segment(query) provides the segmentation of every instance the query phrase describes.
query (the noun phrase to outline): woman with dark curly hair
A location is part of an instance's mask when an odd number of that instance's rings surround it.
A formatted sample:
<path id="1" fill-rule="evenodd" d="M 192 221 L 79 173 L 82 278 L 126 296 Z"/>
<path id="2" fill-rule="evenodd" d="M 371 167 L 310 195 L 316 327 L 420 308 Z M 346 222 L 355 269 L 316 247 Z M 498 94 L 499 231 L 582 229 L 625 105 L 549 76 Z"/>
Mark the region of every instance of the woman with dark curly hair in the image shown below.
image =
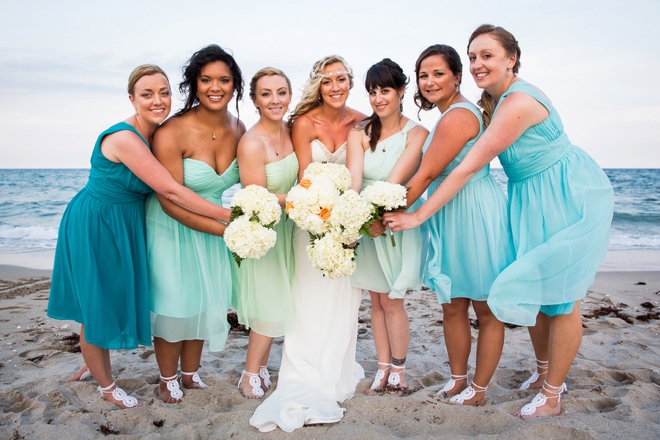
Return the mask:
<path id="1" fill-rule="evenodd" d="M 156 195 L 149 198 L 146 205 L 147 241 L 153 334 L 156 359 L 161 373 L 159 396 L 166 403 L 178 403 L 183 395 L 179 384 L 188 389 L 197 389 L 206 387 L 198 373 L 204 340 L 208 340 L 211 352 L 223 350 L 229 328 L 225 315 L 231 303 L 232 281 L 230 254 L 222 238 L 227 224 L 198 215 L 174 205 L 168 200 Z M 244 125 L 228 111 L 228 104 L 235 95 L 237 100 L 241 99 L 243 90 L 241 71 L 232 56 L 217 45 L 210 45 L 193 54 L 183 72 L 183 80 L 178 89 L 186 96 L 184 107 L 172 118 L 165 122 L 154 136 L 153 154 L 169 171 L 175 180 L 212 202 L 220 204 L 223 192 L 239 180 L 236 156 L 238 142 L 245 131 Z M 178 371 L 179 361 L 182 377 L 180 382 Z"/>

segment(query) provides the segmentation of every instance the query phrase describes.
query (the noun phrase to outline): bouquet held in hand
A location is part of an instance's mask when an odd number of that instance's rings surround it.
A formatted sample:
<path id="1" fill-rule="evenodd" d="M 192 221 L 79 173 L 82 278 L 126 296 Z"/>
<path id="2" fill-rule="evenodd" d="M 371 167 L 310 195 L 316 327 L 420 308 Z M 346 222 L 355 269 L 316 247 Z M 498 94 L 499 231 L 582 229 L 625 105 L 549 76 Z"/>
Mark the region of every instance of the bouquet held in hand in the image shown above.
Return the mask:
<path id="1" fill-rule="evenodd" d="M 275 244 L 278 234 L 273 230 L 273 226 L 280 222 L 281 210 L 276 196 L 270 193 L 267 189 L 257 185 L 250 185 L 234 193 L 231 203 L 232 211 L 230 217 L 231 222 L 225 231 L 224 236 L 225 241 L 239 267 L 242 260 L 249 258 L 254 258 L 258 259 L 267 253 Z"/>
<path id="2" fill-rule="evenodd" d="M 365 201 L 369 203 L 372 207 L 372 217 L 364 226 L 361 234 L 371 236 L 369 233 L 369 227 L 374 221 L 381 220 L 385 212 L 389 212 L 406 206 L 407 202 L 406 196 L 407 192 L 407 188 L 401 185 L 382 181 L 378 181 L 364 189 L 361 194 Z M 392 247 L 396 246 L 394 238 L 390 231 Z"/>

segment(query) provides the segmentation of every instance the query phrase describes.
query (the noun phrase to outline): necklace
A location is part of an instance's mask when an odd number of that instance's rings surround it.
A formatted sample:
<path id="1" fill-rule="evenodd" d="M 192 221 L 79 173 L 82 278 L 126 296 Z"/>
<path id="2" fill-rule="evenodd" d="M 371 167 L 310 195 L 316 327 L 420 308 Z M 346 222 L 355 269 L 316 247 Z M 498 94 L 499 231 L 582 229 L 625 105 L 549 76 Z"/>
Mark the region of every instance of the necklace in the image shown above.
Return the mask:
<path id="1" fill-rule="evenodd" d="M 274 146 L 276 154 L 276 156 L 279 156 L 279 149 L 282 145 L 282 132 L 281 130 L 279 136 L 276 138 L 272 136 L 262 127 L 261 128 L 262 130 L 266 135 L 272 142 Z"/>
<path id="2" fill-rule="evenodd" d="M 400 134 L 405 137 L 405 133 L 403 133 L 403 127 L 401 126 L 401 122 L 403 119 L 403 115 L 401 115 L 399 121 L 399 127 L 400 129 L 399 134 Z M 386 152 L 387 146 L 386 144 L 385 146 L 383 146 L 382 152 Z"/>
<path id="3" fill-rule="evenodd" d="M 222 128 L 226 121 L 227 121 L 228 113 L 226 113 L 224 118 L 220 125 L 216 128 L 217 129 L 212 130 L 212 138 L 211 138 L 214 142 L 216 139 L 216 132 L 221 128 Z M 196 112 L 197 111 L 198 116 L 199 114 L 199 107 L 198 105 Z M 204 118 L 199 118 L 203 120 L 201 121 L 204 122 Z"/>

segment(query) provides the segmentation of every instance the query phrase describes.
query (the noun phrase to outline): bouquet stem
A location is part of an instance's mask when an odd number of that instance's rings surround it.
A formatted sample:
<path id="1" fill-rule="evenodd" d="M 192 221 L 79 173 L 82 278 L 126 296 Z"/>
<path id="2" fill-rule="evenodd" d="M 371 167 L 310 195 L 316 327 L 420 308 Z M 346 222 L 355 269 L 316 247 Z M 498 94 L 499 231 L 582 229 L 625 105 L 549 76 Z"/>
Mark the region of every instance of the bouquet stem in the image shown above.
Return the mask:
<path id="1" fill-rule="evenodd" d="M 389 229 L 389 232 L 391 240 L 392 247 L 396 247 L 395 239 L 393 233 L 391 229 Z"/>

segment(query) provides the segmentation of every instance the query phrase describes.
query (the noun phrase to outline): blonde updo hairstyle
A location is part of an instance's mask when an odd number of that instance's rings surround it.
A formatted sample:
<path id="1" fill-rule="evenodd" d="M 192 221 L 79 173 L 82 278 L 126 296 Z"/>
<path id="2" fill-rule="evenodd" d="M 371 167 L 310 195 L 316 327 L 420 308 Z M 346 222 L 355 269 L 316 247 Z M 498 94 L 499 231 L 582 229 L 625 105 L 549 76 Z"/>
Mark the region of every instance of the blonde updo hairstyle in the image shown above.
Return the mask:
<path id="1" fill-rule="evenodd" d="M 352 69 L 343 58 L 337 55 L 330 55 L 318 60 L 313 66 L 309 77 L 304 86 L 301 99 L 287 121 L 287 126 L 291 127 L 297 118 L 322 105 L 321 84 L 325 77 L 325 70 L 327 66 L 338 62 L 343 64 L 347 73 L 349 80 L 349 89 L 352 89 L 354 82 Z"/>
<path id="2" fill-rule="evenodd" d="M 473 40 L 477 37 L 484 34 L 488 34 L 497 41 L 504 49 L 508 56 L 515 56 L 516 60 L 512 70 L 513 75 L 517 75 L 520 67 L 521 50 L 515 37 L 508 31 L 501 27 L 488 24 L 483 24 L 476 29 L 469 38 L 468 51 Z M 489 125 L 495 106 L 493 99 L 489 93 L 483 90 L 481 98 L 477 103 L 483 110 L 483 118 L 485 127 Z"/>
<path id="3" fill-rule="evenodd" d="M 256 100 L 256 95 L 257 91 L 256 88 L 258 80 L 266 76 L 279 76 L 283 77 L 286 81 L 288 88 L 289 94 L 293 93 L 292 92 L 292 88 L 290 80 L 284 72 L 276 68 L 270 67 L 266 67 L 259 70 L 252 78 L 249 85 L 249 95 L 253 102 Z"/>
<path id="4" fill-rule="evenodd" d="M 137 67 L 133 70 L 129 76 L 127 90 L 130 96 L 134 96 L 135 89 L 135 85 L 138 81 L 140 79 L 145 76 L 157 74 L 162 74 L 166 79 L 169 86 L 169 80 L 166 73 L 162 70 L 159 66 L 151 64 L 145 64 Z"/>

